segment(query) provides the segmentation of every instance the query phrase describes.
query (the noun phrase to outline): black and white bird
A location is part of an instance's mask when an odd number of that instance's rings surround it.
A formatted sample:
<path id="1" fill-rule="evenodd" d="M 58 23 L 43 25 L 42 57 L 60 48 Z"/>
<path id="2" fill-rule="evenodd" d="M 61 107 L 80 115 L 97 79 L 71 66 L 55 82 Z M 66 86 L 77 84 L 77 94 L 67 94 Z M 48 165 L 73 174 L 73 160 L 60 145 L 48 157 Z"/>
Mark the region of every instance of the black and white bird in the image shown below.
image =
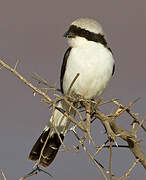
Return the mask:
<path id="1" fill-rule="evenodd" d="M 69 47 L 65 53 L 63 60 L 61 71 L 60 80 L 60 84 L 62 93 L 65 94 L 67 93 L 74 78 L 79 72 L 79 76 L 73 85 L 71 89 L 71 93 L 74 93 L 86 99 L 92 99 L 96 98 L 102 94 L 108 83 L 111 77 L 114 73 L 115 65 L 113 55 L 110 48 L 108 47 L 102 27 L 99 23 L 92 19 L 86 18 L 79 18 L 73 22 L 70 26 L 68 30 L 63 36 L 67 38 L 69 45 Z M 70 122 L 70 120 L 66 117 L 57 109 L 55 109 L 54 116 L 55 117 L 51 117 L 49 124 L 45 128 L 41 135 L 33 147 L 29 156 L 29 159 L 36 161 L 39 159 L 42 148 L 48 136 L 49 137 L 40 160 L 40 164 L 45 167 L 49 166 L 54 159 L 58 151 L 61 144 L 61 141 L 53 127 L 54 125 L 59 133 L 62 140 L 63 140 Z M 60 101 L 57 107 L 69 111 L 68 105 Z M 74 111 L 68 112 L 73 116 L 75 115 Z"/>

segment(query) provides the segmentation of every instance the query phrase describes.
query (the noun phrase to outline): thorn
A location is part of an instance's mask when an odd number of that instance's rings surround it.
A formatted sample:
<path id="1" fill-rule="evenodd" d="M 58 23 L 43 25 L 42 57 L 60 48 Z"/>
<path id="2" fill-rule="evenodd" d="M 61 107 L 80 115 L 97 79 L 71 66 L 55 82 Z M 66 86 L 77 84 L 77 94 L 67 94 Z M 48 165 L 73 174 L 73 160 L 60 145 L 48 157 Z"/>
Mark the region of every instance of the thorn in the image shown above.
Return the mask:
<path id="1" fill-rule="evenodd" d="M 19 60 L 17 60 L 15 65 L 14 69 L 15 71 L 19 62 Z"/>
<path id="2" fill-rule="evenodd" d="M 56 107 L 55 108 L 63 114 L 65 114 L 65 110 L 61 109 L 63 108 Z"/>
<path id="3" fill-rule="evenodd" d="M 118 144 L 115 140 L 114 142 L 117 147 L 118 147 Z"/>
<path id="4" fill-rule="evenodd" d="M 36 96 L 36 92 L 33 92 L 33 96 Z"/>
<path id="5" fill-rule="evenodd" d="M 45 171 L 42 169 L 37 165 L 36 170 L 37 171 L 42 172 L 48 175 L 53 178 L 53 177 L 49 172 Z"/>
<path id="6" fill-rule="evenodd" d="M 2 65 L 0 68 L 0 71 L 3 67 Z"/>
<path id="7" fill-rule="evenodd" d="M 91 120 L 91 124 L 92 123 L 98 118 L 94 118 Z"/>
<path id="8" fill-rule="evenodd" d="M 97 164 L 103 169 L 105 169 L 103 165 L 100 163 L 94 158 L 94 162 L 95 160 Z"/>
<path id="9" fill-rule="evenodd" d="M 106 172 L 108 175 L 110 173 L 108 169 Z"/>
<path id="10" fill-rule="evenodd" d="M 77 126 L 78 125 L 75 125 L 73 126 L 68 130 L 72 131 L 77 134 L 76 130 L 75 130 Z"/>

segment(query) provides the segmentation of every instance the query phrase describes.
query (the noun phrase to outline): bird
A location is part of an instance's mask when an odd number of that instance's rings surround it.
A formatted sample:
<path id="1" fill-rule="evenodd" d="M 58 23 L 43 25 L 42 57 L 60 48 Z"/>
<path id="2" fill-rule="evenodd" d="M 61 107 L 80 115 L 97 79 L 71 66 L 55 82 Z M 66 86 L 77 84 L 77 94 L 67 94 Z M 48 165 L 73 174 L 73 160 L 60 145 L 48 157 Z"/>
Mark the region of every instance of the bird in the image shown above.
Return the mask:
<path id="1" fill-rule="evenodd" d="M 67 94 L 72 82 L 78 73 L 79 76 L 74 83 L 70 90 L 70 94 L 75 94 L 80 96 L 87 100 L 98 98 L 102 94 L 108 83 L 114 73 L 115 69 L 115 62 L 113 54 L 110 48 L 107 43 L 104 31 L 100 23 L 90 18 L 78 18 L 70 24 L 68 30 L 64 34 L 64 36 L 67 40 L 69 46 L 65 53 L 63 58 L 63 62 L 61 67 L 60 80 L 60 88 L 63 95 Z M 29 155 L 29 159 L 35 161 L 39 160 L 39 164 L 44 167 L 48 167 L 52 163 L 55 158 L 58 151 L 61 145 L 61 141 L 63 141 L 70 123 L 70 119 L 58 110 L 62 109 L 67 112 L 73 116 L 75 116 L 75 111 L 70 109 L 69 105 L 62 101 L 60 101 L 57 106 L 48 124 L 45 128 L 40 136 L 34 145 Z M 43 147 L 44 147 L 42 155 L 40 156 Z M 55 129 L 53 128 L 55 125 Z"/>

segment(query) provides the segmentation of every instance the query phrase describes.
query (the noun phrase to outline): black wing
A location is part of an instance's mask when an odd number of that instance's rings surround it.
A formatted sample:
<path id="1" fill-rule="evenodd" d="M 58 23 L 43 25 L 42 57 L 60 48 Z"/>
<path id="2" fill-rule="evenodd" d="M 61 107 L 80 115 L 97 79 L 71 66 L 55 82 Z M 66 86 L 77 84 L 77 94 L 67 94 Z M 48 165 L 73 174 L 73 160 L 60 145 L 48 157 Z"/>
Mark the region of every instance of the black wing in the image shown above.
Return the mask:
<path id="1" fill-rule="evenodd" d="M 115 69 L 115 63 L 113 66 L 112 77 L 114 75 Z M 113 53 L 110 47 L 108 47 L 109 50 L 112 54 L 113 56 Z"/>
<path id="2" fill-rule="evenodd" d="M 66 68 L 67 60 L 69 55 L 72 48 L 70 46 L 65 53 L 64 55 L 63 62 L 61 68 L 60 82 L 60 84 L 61 92 L 64 93 L 63 90 L 63 80 Z"/>
<path id="3" fill-rule="evenodd" d="M 113 66 L 112 77 L 115 71 L 115 63 Z"/>

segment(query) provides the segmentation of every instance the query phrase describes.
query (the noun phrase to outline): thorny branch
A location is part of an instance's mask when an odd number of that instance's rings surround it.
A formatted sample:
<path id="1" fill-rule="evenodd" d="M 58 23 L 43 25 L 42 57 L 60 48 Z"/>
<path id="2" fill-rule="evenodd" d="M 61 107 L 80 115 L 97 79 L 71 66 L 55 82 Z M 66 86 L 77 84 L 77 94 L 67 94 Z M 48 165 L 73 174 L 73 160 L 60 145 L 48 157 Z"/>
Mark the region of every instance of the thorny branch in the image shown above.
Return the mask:
<path id="1" fill-rule="evenodd" d="M 86 100 L 79 96 L 75 96 L 70 93 L 71 89 L 79 75 L 79 74 L 75 77 L 72 83 L 66 96 L 55 95 L 54 99 L 52 99 L 48 96 L 47 91 L 44 91 L 44 89 L 38 88 L 33 85 L 29 82 L 21 75 L 16 71 L 18 63 L 18 60 L 14 68 L 13 68 L 8 65 L 1 60 L 0 61 L 0 65 L 1 65 L 0 69 L 4 68 L 11 72 L 29 87 L 36 93 L 42 96 L 43 98 L 42 102 L 44 102 L 50 105 L 59 111 L 65 116 L 74 124 L 71 129 L 77 137 L 79 143 L 78 147 L 68 148 L 64 145 L 64 150 L 60 150 L 62 151 L 75 149 L 73 150 L 77 150 L 82 147 L 84 151 L 88 154 L 89 158 L 93 161 L 103 176 L 105 180 L 108 179 L 106 175 L 109 173 L 109 178 L 111 180 L 114 176 L 112 173 L 112 166 L 111 168 L 112 160 L 112 147 L 125 147 L 130 149 L 134 156 L 135 156 L 136 160 L 126 173 L 118 179 L 118 178 L 115 179 L 121 180 L 125 179 L 129 176 L 131 172 L 138 162 L 142 164 L 145 169 L 146 167 L 146 156 L 141 149 L 140 144 L 141 141 L 137 139 L 137 132 L 142 128 L 145 132 L 146 130 L 143 124 L 146 119 L 146 116 L 140 121 L 138 114 L 131 112 L 131 108 L 136 101 L 130 102 L 127 106 L 121 105 L 118 101 L 114 99 L 109 101 L 103 101 L 103 99 L 99 98 L 98 101 L 94 101 Z M 96 147 L 96 151 L 94 154 L 90 153 L 84 143 L 88 137 L 91 141 L 90 130 L 92 129 L 91 125 L 95 119 L 99 119 L 100 121 L 106 129 L 107 137 L 108 135 L 108 140 L 100 146 Z M 105 147 L 109 148 L 110 154 L 109 166 L 109 170 L 107 170 L 101 165 L 96 161 L 95 156 Z M 129 131 L 123 128 L 117 124 L 116 119 L 121 116 L 124 112 L 128 113 L 133 119 L 132 126 L 131 130 Z M 113 113 L 109 115 L 103 112 L 98 109 L 101 105 L 107 104 L 108 103 L 113 103 L 117 106 L 117 110 Z M 61 108 L 57 107 L 56 102 L 61 101 L 67 104 L 72 109 L 76 112 L 77 118 L 73 117 L 70 113 Z M 35 79 L 45 85 L 50 88 L 48 89 L 58 90 L 58 89 L 48 85 L 47 81 L 43 80 L 40 76 L 35 76 Z M 127 142 L 128 146 L 118 145 L 116 141 L 116 137 L 120 138 Z M 86 124 L 82 115 L 78 109 L 78 105 L 83 106 L 85 110 L 84 116 L 86 117 Z M 79 128 L 85 135 L 81 138 L 79 137 L 74 128 Z M 24 179 L 37 173 L 35 169 L 30 173 L 22 178 Z M 38 168 L 39 161 L 37 162 L 35 168 L 37 165 L 37 171 L 43 171 Z M 43 154 L 43 148 L 41 154 Z M 109 145 L 106 144 L 109 143 Z"/>
<path id="2" fill-rule="evenodd" d="M 38 174 L 38 172 L 42 172 L 46 174 L 51 177 L 53 177 L 51 174 L 45 171 L 37 166 L 36 167 L 35 169 L 34 169 L 29 173 L 23 177 L 22 177 L 18 180 L 22 180 L 26 179 L 31 176 Z"/>
<path id="3" fill-rule="evenodd" d="M 128 143 L 129 148 L 134 155 L 136 159 L 137 157 L 141 163 L 146 170 L 146 156 L 143 151 L 142 151 L 140 147 L 140 143 L 137 139 L 137 135 L 132 131 L 129 131 L 125 129 L 120 127 L 116 122 L 116 119 L 114 115 L 110 117 L 101 112 L 102 111 L 96 110 L 96 117 L 101 120 L 101 121 L 104 125 L 106 123 L 104 122 L 109 123 L 110 128 L 111 128 L 110 130 L 108 129 L 107 128 L 107 132 L 110 131 L 112 128 L 113 133 L 116 135 L 117 135 L 121 138 Z M 146 117 L 144 117 L 143 123 L 146 118 Z"/>
<path id="4" fill-rule="evenodd" d="M 48 102 L 52 103 L 51 98 L 44 92 L 34 86 L 29 82 L 21 75 L 16 71 L 16 66 L 13 68 L 9 66 L 1 60 L 0 59 L 0 63 L 2 66 L 3 67 L 10 71 L 11 72 L 18 78 L 28 86 L 32 89 L 33 89 L 33 91 L 44 97 L 44 98 L 48 100 Z"/>

